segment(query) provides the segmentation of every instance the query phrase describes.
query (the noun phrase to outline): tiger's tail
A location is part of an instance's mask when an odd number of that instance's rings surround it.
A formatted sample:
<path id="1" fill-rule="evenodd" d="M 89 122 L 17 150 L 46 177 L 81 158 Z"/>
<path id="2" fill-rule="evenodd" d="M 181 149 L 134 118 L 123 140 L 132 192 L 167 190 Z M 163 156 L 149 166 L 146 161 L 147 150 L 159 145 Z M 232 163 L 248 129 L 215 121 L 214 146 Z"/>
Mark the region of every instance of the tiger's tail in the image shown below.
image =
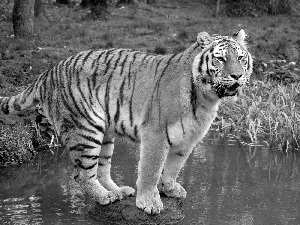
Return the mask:
<path id="1" fill-rule="evenodd" d="M 14 96 L 6 97 L 0 97 L 0 120 L 4 123 L 15 123 L 15 122 L 23 119 L 26 118 L 30 119 L 33 114 L 36 114 L 36 110 L 34 106 L 35 106 L 40 103 L 39 90 L 41 78 L 44 76 L 41 76 L 38 80 L 25 89 L 25 90 L 18 94 Z"/>

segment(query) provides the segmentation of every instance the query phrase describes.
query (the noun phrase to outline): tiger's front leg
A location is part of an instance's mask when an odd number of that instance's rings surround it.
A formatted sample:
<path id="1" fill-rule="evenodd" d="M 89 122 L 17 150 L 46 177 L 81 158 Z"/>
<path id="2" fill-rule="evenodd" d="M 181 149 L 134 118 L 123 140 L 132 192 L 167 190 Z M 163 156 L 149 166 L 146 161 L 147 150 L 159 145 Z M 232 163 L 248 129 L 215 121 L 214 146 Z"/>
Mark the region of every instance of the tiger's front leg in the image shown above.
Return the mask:
<path id="1" fill-rule="evenodd" d="M 137 193 L 136 202 L 136 206 L 144 211 L 149 214 L 158 214 L 163 208 L 163 204 L 160 198 L 159 192 L 157 187 L 166 158 L 169 150 L 169 146 L 167 141 L 162 134 L 151 131 L 142 131 L 141 134 L 141 143 L 140 158 L 138 168 Z"/>
<path id="2" fill-rule="evenodd" d="M 164 167 L 161 178 L 162 190 L 168 197 L 183 198 L 187 197 L 186 196 L 186 192 L 185 190 L 176 180 L 180 171 L 184 165 L 193 148 L 192 144 L 187 146 L 185 145 L 179 145 L 177 146 L 173 146 L 170 150 L 166 161 Z"/>

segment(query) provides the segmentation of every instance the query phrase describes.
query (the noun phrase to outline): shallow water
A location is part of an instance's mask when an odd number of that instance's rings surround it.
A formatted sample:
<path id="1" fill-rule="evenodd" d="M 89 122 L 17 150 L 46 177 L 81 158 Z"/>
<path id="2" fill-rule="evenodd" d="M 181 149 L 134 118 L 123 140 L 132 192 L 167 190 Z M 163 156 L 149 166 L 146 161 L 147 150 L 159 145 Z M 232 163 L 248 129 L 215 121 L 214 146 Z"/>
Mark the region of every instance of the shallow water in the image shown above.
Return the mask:
<path id="1" fill-rule="evenodd" d="M 225 141 L 214 141 L 206 139 L 204 143 L 197 145 L 180 174 L 179 181 L 188 193 L 187 197 L 176 210 L 185 217 L 176 224 L 210 224 L 214 225 L 223 224 L 241 225 L 260 224 L 264 225 L 287 224 L 300 224 L 300 177 L 298 168 L 299 158 L 296 153 L 284 154 L 261 148 L 251 148 L 239 147 L 235 142 Z M 72 166 L 66 154 L 61 157 L 61 152 L 55 152 L 55 155 L 44 153 L 38 156 L 34 161 L 17 167 L 1 168 L 0 173 L 0 224 L 109 224 L 103 217 L 96 218 L 88 212 L 95 209 L 94 204 L 79 191 L 77 186 L 72 180 Z M 137 162 L 138 156 L 137 147 L 117 142 L 112 164 L 113 168 L 112 175 L 117 184 L 135 187 L 135 183 L 137 176 Z M 159 224 L 167 224 L 162 220 Z"/>

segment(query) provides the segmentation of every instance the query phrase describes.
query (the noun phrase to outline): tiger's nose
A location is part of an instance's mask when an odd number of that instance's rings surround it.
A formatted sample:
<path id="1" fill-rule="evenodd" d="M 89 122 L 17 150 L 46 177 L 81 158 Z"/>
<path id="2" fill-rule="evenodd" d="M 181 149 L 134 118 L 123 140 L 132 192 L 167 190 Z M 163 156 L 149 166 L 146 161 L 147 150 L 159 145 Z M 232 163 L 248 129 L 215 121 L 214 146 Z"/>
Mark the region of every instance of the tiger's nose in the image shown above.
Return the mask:
<path id="1" fill-rule="evenodd" d="M 237 80 L 242 76 L 239 74 L 230 74 L 230 77 L 236 80 Z"/>

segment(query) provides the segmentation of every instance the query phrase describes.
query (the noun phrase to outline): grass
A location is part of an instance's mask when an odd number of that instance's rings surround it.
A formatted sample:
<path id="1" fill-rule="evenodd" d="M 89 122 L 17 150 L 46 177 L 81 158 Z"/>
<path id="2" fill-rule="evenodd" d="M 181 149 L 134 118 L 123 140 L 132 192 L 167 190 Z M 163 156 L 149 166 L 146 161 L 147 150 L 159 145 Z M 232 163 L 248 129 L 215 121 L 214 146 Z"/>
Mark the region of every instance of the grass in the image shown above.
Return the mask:
<path id="1" fill-rule="evenodd" d="M 30 130 L 29 126 L 19 125 L 13 126 L 1 126 L 0 129 L 0 166 L 6 166 L 12 164 L 18 164 L 28 160 L 32 158 L 36 153 L 32 145 L 31 139 L 32 137 L 32 133 Z"/>
<path id="2" fill-rule="evenodd" d="M 219 115 L 221 119 L 215 124 L 218 127 L 222 126 L 222 131 L 228 134 L 233 135 L 244 144 L 251 145 L 263 145 L 270 148 L 274 148 L 281 151 L 300 150 L 300 83 L 293 83 L 285 85 L 270 81 L 259 81 L 252 81 L 250 85 L 245 87 L 241 95 L 236 102 L 230 101 L 225 101 L 222 103 Z"/>
<path id="3" fill-rule="evenodd" d="M 31 159 L 38 153 L 45 150 L 49 151 L 53 155 L 61 155 L 65 154 L 65 151 L 62 151 L 58 154 L 61 146 L 58 138 L 51 128 L 47 122 L 41 121 L 39 128 L 35 122 L 27 122 L 24 124 L 18 123 L 10 125 L 0 125 L 0 166 L 6 166 L 16 164 L 20 164 Z"/>

